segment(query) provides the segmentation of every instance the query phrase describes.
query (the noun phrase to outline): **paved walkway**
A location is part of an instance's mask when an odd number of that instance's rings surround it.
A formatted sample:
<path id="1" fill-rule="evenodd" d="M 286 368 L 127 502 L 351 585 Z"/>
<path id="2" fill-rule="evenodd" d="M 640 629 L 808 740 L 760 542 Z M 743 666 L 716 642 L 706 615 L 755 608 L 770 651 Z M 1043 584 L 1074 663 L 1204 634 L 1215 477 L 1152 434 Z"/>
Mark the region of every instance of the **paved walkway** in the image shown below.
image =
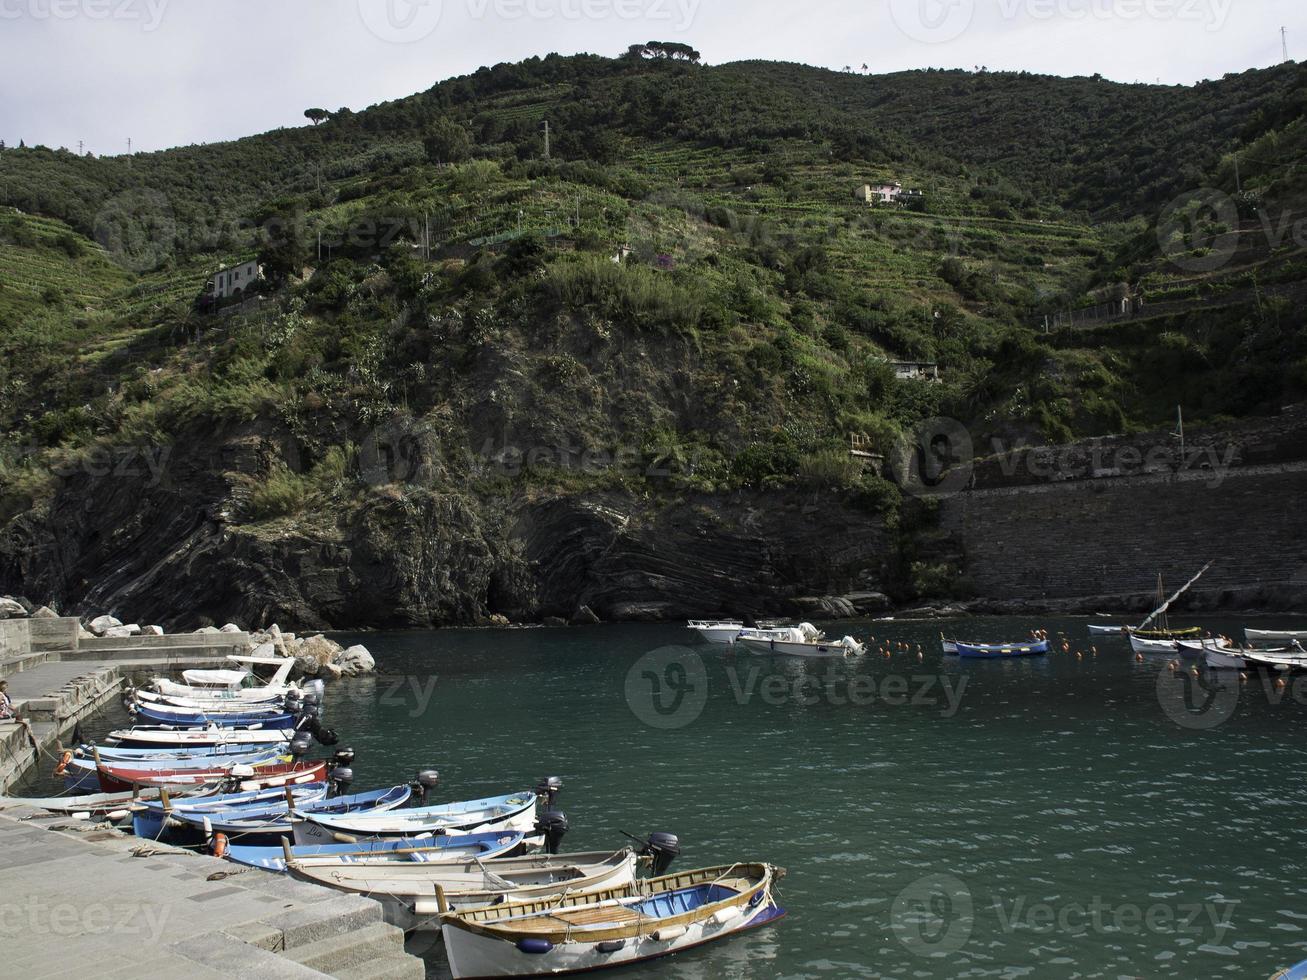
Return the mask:
<path id="1" fill-rule="evenodd" d="M 404 954 L 401 931 L 382 922 L 382 906 L 369 900 L 182 850 L 149 844 L 117 832 L 22 807 L 0 809 L 0 942 L 4 951 L 4 976 L 30 978 L 103 978 L 215 980 L 232 977 L 287 978 L 422 978 L 422 962 Z"/>

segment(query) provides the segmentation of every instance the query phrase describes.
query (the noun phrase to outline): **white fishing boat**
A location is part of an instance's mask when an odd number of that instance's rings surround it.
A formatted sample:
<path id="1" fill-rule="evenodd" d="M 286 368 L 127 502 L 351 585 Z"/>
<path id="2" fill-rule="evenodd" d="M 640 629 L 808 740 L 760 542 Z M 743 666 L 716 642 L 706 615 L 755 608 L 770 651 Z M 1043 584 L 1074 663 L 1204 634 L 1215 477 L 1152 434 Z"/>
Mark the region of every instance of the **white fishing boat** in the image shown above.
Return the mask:
<path id="1" fill-rule="evenodd" d="M 1238 651 L 1238 647 L 1224 638 L 1206 638 L 1195 640 L 1174 640 L 1174 645 L 1178 651 L 1184 655 L 1198 657 L 1204 656 L 1208 652 Z"/>
<path id="2" fill-rule="evenodd" d="M 251 746 L 288 745 L 297 733 L 291 729 L 265 729 L 253 726 L 245 728 L 225 728 L 215 725 L 204 728 L 193 728 L 162 726 L 141 726 L 110 732 L 106 739 L 107 744 L 124 748 L 224 746 Z"/>
<path id="3" fill-rule="evenodd" d="M 1092 635 L 1114 635 L 1125 636 L 1130 632 L 1130 628 L 1126 626 L 1104 625 L 1094 625 L 1092 624 L 1088 626 L 1088 632 Z"/>
<path id="4" fill-rule="evenodd" d="M 1165 653 L 1173 654 L 1179 652 L 1177 642 L 1173 640 L 1163 639 L 1153 640 L 1130 634 L 1130 640 L 1133 651 L 1142 654 Z"/>
<path id="5" fill-rule="evenodd" d="M 744 628 L 744 623 L 736 621 L 690 621 L 687 628 L 697 633 L 702 639 L 711 644 L 720 645 L 729 645 L 734 642 Z"/>
<path id="6" fill-rule="evenodd" d="M 291 820 L 295 841 L 299 845 L 347 843 L 362 839 L 389 837 L 416 838 L 426 835 L 446 835 L 505 832 L 535 833 L 537 829 L 536 806 L 537 794 L 529 792 L 480 800 L 372 814 L 325 815 L 293 811 Z"/>
<path id="7" fill-rule="evenodd" d="M 530 856 L 485 860 L 474 858 L 438 863 L 395 862 L 363 864 L 332 857 L 287 858 L 287 871 L 297 878 L 334 889 L 366 895 L 384 904 L 387 921 L 409 932 L 423 925 L 439 925 L 438 889 L 442 891 L 449 910 L 476 909 L 501 902 L 535 900 L 628 885 L 635 881 L 640 860 L 630 848 L 615 852 L 601 852 L 560 855 L 539 854 Z"/>
<path id="8" fill-rule="evenodd" d="M 865 646 L 852 637 L 847 636 L 838 641 L 825 640 L 812 624 L 804 623 L 798 627 L 771 631 L 751 631 L 742 634 L 735 644 L 755 653 L 794 657 L 824 659 L 845 657 L 865 652 Z"/>
<path id="9" fill-rule="evenodd" d="M 1300 643 L 1307 643 L 1307 631 L 1283 631 L 1257 630 L 1246 628 L 1245 633 L 1246 638 L 1249 643 L 1288 643 L 1296 641 Z"/>
<path id="10" fill-rule="evenodd" d="M 1299 651 L 1281 652 L 1270 652 L 1250 650 L 1245 650 L 1242 655 L 1250 669 L 1264 668 L 1269 670 L 1295 672 L 1307 671 L 1307 653 Z"/>
<path id="11" fill-rule="evenodd" d="M 258 701 L 300 690 L 296 685 L 288 682 L 289 675 L 295 664 L 294 658 L 279 657 L 267 658 L 231 656 L 227 659 L 237 665 L 240 669 L 204 670 L 187 670 L 181 674 L 185 683 L 178 683 L 166 678 L 155 678 L 152 684 L 158 694 L 175 697 L 205 699 L 211 698 Z M 258 667 L 273 667 L 275 672 L 267 682 L 261 681 L 253 670 Z M 321 695 L 322 690 L 319 686 L 316 691 Z"/>
<path id="12" fill-rule="evenodd" d="M 661 958 L 780 920 L 786 913 L 776 904 L 773 888 L 785 872 L 764 864 L 737 864 L 637 881 L 625 886 L 532 901 L 505 903 L 477 910 L 449 911 L 442 917 L 442 931 L 452 976 L 456 979 L 570 974 L 626 965 Z"/>

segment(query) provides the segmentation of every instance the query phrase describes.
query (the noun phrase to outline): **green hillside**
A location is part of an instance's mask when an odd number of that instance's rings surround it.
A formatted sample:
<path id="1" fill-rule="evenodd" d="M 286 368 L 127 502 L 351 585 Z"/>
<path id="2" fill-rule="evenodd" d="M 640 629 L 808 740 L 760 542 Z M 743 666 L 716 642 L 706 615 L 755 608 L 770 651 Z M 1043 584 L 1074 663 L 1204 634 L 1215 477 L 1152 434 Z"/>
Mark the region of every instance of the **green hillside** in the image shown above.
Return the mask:
<path id="1" fill-rule="evenodd" d="M 185 433 L 258 423 L 293 447 L 249 494 L 246 523 L 349 507 L 361 499 L 366 447 L 380 429 L 428 433 L 427 471 L 440 486 L 651 490 L 834 485 L 890 508 L 896 493 L 876 476 L 860 476 L 846 453 L 853 432 L 885 448 L 900 430 L 934 414 L 963 419 L 983 445 L 992 436 L 1036 442 L 1124 431 L 1170 419 L 1179 403 L 1196 419 L 1265 412 L 1298 398 L 1307 370 L 1300 286 L 1307 278 L 1303 236 L 1284 218 L 1301 214 L 1307 69 L 1291 65 L 1182 88 L 993 73 L 923 72 L 868 78 L 779 63 L 697 65 L 554 55 L 441 83 L 425 93 L 310 126 L 224 144 L 101 160 L 38 148 L 0 151 L 0 202 L 23 212 L 0 217 L 0 416 L 8 433 L 3 472 L 24 503 L 50 467 L 102 444 L 170 441 Z M 192 305 L 212 269 L 254 250 L 269 268 L 263 300 L 215 317 Z M 558 446 L 633 450 L 671 466 L 670 485 L 640 470 L 570 466 Z M 1045 332 L 1045 316 L 1109 301 L 1122 288 L 1142 300 L 1144 316 Z M 1230 201 L 1229 228 L 1196 206 L 1177 218 L 1172 203 L 1199 187 Z M 889 180 L 923 192 L 906 206 L 868 206 L 854 191 Z M 938 362 L 943 383 L 896 380 L 889 360 Z M 502 467 L 504 451 L 548 448 L 525 473 Z M 1212 264 L 1212 241 L 1230 245 Z"/>

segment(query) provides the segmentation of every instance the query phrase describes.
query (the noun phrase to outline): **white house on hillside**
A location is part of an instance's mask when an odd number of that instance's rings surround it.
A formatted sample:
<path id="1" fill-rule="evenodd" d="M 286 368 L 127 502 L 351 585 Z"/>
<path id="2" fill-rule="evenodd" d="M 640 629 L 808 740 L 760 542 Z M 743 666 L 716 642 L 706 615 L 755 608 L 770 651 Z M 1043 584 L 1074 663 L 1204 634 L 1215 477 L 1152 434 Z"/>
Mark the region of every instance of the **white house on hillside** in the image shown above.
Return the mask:
<path id="1" fill-rule="evenodd" d="M 230 267 L 222 267 L 209 281 L 205 290 L 205 298 L 213 301 L 217 301 L 244 294 L 252 284 L 262 279 L 262 269 L 257 261 L 253 259 Z"/>
<path id="2" fill-rule="evenodd" d="M 913 198 L 918 198 L 922 196 L 922 192 L 918 190 L 905 190 L 901 182 L 896 181 L 891 183 L 869 184 L 863 184 L 855 194 L 857 199 L 870 205 L 879 205 L 902 204 Z"/>

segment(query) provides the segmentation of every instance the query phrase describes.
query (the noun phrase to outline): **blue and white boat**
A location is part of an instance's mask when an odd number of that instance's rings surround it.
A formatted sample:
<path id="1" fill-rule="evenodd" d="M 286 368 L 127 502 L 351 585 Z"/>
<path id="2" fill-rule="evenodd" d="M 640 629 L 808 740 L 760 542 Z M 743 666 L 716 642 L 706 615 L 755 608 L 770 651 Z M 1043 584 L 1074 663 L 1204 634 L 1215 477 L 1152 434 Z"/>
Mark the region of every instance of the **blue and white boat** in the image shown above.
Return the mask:
<path id="1" fill-rule="evenodd" d="M 961 658 L 996 659 L 1047 655 L 1049 651 L 1049 642 L 1044 640 L 1012 644 L 988 644 L 956 642 L 957 652 Z"/>
<path id="2" fill-rule="evenodd" d="M 454 836 L 431 836 L 412 838 L 397 838 L 322 845 L 286 845 L 274 847 L 233 845 L 227 849 L 226 856 L 237 863 L 278 872 L 285 872 L 287 849 L 294 859 L 332 857 L 347 863 L 406 862 L 449 862 L 506 857 L 525 849 L 526 836 L 519 832 L 500 832 Z"/>
<path id="3" fill-rule="evenodd" d="M 281 711 L 206 712 L 182 709 L 164 710 L 161 706 L 138 704 L 131 709 L 137 717 L 163 725 L 193 728 L 203 728 L 213 725 L 230 728 L 257 725 L 264 729 L 290 729 L 297 726 L 297 716 Z"/>
<path id="4" fill-rule="evenodd" d="M 73 750 L 76 758 L 93 758 L 97 751 L 102 761 L 131 762 L 146 760 L 162 761 L 206 758 L 212 761 L 216 758 L 256 754 L 264 750 L 257 746 L 237 745 L 199 745 L 191 747 L 145 747 L 131 748 L 120 746 L 102 746 L 82 745 Z"/>
<path id="5" fill-rule="evenodd" d="M 148 748 L 174 750 L 210 746 L 243 746 L 253 751 L 271 745 L 287 745 L 297 733 L 290 729 L 266 728 L 257 724 L 236 728 L 210 724 L 205 727 L 189 727 L 173 725 L 140 726 L 114 731 L 107 736 L 107 742 L 116 748 Z"/>
<path id="6" fill-rule="evenodd" d="M 274 805 L 279 801 L 284 810 L 287 806 L 287 787 L 275 787 L 260 790 L 192 798 L 150 801 L 137 805 L 133 814 L 133 828 L 136 836 L 156 840 L 164 834 L 166 824 L 188 823 L 192 816 L 202 822 L 204 817 L 239 813 L 244 808 L 259 808 Z M 296 804 L 310 804 L 326 798 L 330 786 L 323 781 L 289 787 Z"/>
<path id="7" fill-rule="evenodd" d="M 295 844 L 306 845 L 341 843 L 341 836 L 349 838 L 414 838 L 426 834 L 441 835 L 507 831 L 528 834 L 536 831 L 536 792 L 529 792 L 471 801 L 381 813 L 337 816 L 296 811 L 292 816 Z"/>
<path id="8" fill-rule="evenodd" d="M 174 812 L 174 818 L 191 826 L 191 837 L 223 833 L 230 839 L 253 845 L 278 845 L 281 838 L 292 836 L 290 808 L 284 794 L 281 800 L 258 805 L 246 805 L 213 814 L 187 811 Z M 410 786 L 404 785 L 391 788 L 344 796 L 329 796 L 306 802 L 296 798 L 293 805 L 297 813 L 331 816 L 382 813 L 397 809 L 408 802 L 413 791 Z"/>

